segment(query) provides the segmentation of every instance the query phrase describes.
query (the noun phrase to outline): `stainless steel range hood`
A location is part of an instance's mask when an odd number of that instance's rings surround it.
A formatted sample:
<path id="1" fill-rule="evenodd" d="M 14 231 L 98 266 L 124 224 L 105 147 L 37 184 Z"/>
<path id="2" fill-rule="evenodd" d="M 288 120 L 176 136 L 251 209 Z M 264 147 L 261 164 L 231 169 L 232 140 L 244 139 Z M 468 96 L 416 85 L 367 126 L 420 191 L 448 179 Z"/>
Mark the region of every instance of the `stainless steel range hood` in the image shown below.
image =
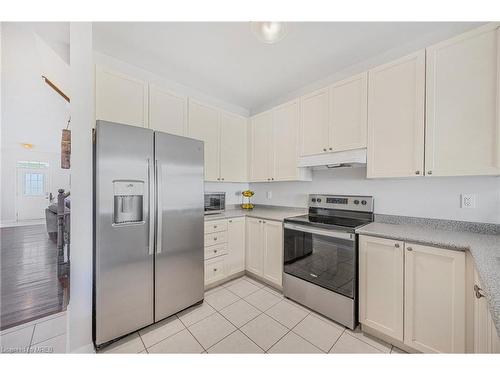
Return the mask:
<path id="1" fill-rule="evenodd" d="M 298 167 L 311 167 L 314 169 L 320 169 L 329 168 L 327 169 L 343 168 L 362 167 L 366 166 L 367 154 L 366 147 L 361 149 L 335 152 L 316 155 L 301 157 L 299 158 Z"/>

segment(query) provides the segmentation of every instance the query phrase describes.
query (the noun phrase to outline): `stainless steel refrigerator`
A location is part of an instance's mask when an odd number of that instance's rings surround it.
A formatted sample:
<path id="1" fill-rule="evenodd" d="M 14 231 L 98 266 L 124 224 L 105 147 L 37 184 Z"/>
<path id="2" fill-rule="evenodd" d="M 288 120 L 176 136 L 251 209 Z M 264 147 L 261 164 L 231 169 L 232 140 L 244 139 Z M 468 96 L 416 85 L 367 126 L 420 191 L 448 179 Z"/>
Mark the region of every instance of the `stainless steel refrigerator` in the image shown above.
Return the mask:
<path id="1" fill-rule="evenodd" d="M 204 296 L 203 235 L 204 229 L 203 142 L 147 129 L 97 120 L 94 145 L 94 238 L 93 339 L 97 347 L 163 319 L 203 300 Z"/>

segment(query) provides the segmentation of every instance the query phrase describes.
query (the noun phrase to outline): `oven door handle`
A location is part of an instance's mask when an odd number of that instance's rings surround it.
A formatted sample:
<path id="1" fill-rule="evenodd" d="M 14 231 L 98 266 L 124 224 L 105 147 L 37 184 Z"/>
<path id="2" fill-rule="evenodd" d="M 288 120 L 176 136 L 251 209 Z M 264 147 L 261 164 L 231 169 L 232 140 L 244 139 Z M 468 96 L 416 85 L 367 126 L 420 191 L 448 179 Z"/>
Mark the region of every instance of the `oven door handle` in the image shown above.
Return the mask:
<path id="1" fill-rule="evenodd" d="M 297 224 L 284 223 L 284 228 L 303 232 L 308 233 L 320 235 L 329 237 L 349 240 L 354 241 L 354 234 L 350 233 L 342 232 L 331 230 L 326 230 L 314 228 L 308 226 L 296 225 Z"/>

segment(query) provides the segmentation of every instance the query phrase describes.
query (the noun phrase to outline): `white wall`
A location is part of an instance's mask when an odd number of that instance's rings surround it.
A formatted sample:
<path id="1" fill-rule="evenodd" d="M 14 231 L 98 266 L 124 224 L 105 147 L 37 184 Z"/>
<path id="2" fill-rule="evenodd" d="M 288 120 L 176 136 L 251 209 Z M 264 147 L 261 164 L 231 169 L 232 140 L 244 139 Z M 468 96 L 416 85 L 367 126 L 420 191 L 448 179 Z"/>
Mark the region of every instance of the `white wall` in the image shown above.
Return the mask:
<path id="1" fill-rule="evenodd" d="M 56 194 L 58 188 L 69 188 L 69 171 L 60 169 L 60 152 L 61 130 L 66 127 L 70 109 L 68 103 L 43 82 L 41 76 L 45 75 L 62 87 L 68 88 L 69 67 L 35 32 L 35 26 L 30 23 L 2 23 L 1 82 L 1 98 L 2 102 L 1 123 L 1 178 L 2 182 L 0 219 L 2 223 L 14 221 L 16 217 L 15 199 L 16 189 L 16 161 L 28 160 L 49 162 L 51 170 L 51 191 Z M 32 143 L 35 147 L 30 151 L 21 147 L 20 143 Z"/>
<path id="2" fill-rule="evenodd" d="M 205 182 L 205 192 L 226 192 L 226 205 L 238 205 L 242 203 L 242 197 L 241 193 L 249 188 L 249 183 L 228 183 L 222 182 L 224 183 L 214 182 Z"/>
<path id="3" fill-rule="evenodd" d="M 273 205 L 306 207 L 308 194 L 316 193 L 337 194 L 372 195 L 375 199 L 375 213 L 386 214 L 494 223 L 500 224 L 500 177 L 443 177 L 400 179 L 366 179 L 366 168 L 349 168 L 348 169 L 326 170 L 313 171 L 313 182 L 291 182 L 251 183 L 249 188 L 255 191 L 255 195 L 252 199 L 253 203 Z M 460 209 L 460 193 L 477 193 L 477 209 Z M 272 199 L 267 199 L 267 191 L 272 191 Z"/>
<path id="4" fill-rule="evenodd" d="M 92 50 L 92 24 L 88 22 L 71 22 L 70 27 L 70 44 L 72 107 L 71 111 L 73 128 L 72 135 L 72 172 L 71 255 L 71 276 L 70 291 L 71 297 L 68 309 L 69 314 L 68 325 L 68 347 L 71 352 L 93 352 L 92 337 L 92 170 L 92 128 L 95 122 L 95 100 L 94 77 Z"/>

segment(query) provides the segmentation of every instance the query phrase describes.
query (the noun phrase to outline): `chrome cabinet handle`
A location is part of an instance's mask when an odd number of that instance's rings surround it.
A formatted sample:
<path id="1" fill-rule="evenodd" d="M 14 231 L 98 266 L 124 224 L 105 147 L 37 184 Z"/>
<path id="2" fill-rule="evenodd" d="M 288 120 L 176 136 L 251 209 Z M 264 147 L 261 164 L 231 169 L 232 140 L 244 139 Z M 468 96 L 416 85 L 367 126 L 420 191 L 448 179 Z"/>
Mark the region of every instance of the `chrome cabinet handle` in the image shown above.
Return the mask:
<path id="1" fill-rule="evenodd" d="M 397 243 L 393 246 L 395 246 L 395 248 L 399 248 L 401 246 Z"/>
<path id="2" fill-rule="evenodd" d="M 329 147 L 329 150 L 332 150 L 332 147 Z"/>
<path id="3" fill-rule="evenodd" d="M 432 175 L 432 171 L 428 171 L 427 173 L 428 175 Z"/>
<path id="4" fill-rule="evenodd" d="M 326 152 L 328 150 L 325 148 L 323 148 L 323 151 Z"/>
<path id="5" fill-rule="evenodd" d="M 420 171 L 418 170 L 414 172 L 416 173 L 414 174 L 419 175 L 420 173 Z"/>
<path id="6" fill-rule="evenodd" d="M 474 285 L 474 288 L 475 296 L 478 300 L 479 299 L 483 297 L 485 297 L 485 295 L 483 291 L 478 285 Z"/>
<path id="7" fill-rule="evenodd" d="M 407 251 L 413 251 L 413 249 L 411 247 L 407 247 Z"/>

